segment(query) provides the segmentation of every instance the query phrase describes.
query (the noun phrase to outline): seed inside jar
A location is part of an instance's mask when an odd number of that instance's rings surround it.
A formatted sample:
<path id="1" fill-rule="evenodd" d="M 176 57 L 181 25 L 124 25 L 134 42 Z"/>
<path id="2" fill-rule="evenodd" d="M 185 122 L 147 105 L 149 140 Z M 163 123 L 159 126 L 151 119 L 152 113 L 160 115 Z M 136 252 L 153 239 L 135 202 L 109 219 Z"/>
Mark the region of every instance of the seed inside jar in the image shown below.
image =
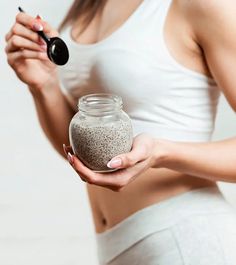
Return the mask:
<path id="1" fill-rule="evenodd" d="M 128 118 L 127 120 L 119 120 L 112 122 L 102 124 L 94 125 L 89 125 L 85 122 L 81 121 L 78 123 L 74 122 L 71 126 L 70 131 L 70 138 L 73 150 L 78 157 L 86 166 L 95 171 L 103 171 L 101 172 L 112 171 L 107 167 L 107 163 L 114 157 L 120 154 L 129 152 L 131 148 L 133 139 L 131 122 Z"/>

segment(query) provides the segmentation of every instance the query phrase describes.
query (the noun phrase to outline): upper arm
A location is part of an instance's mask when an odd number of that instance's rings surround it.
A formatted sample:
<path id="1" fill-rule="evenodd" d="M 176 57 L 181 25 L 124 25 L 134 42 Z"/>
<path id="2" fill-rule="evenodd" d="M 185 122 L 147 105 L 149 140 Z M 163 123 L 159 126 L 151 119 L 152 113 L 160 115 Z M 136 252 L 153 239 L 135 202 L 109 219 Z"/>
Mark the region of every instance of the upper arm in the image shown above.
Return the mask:
<path id="1" fill-rule="evenodd" d="M 192 14 L 191 19 L 198 44 L 200 45 L 203 50 L 205 57 L 207 63 L 211 73 L 218 85 L 221 89 L 226 97 L 232 108 L 236 111 L 236 7 L 235 0 L 208 0 L 210 1 L 202 0 L 197 0 L 195 1 L 189 1 L 189 8 L 191 8 L 190 14 Z"/>

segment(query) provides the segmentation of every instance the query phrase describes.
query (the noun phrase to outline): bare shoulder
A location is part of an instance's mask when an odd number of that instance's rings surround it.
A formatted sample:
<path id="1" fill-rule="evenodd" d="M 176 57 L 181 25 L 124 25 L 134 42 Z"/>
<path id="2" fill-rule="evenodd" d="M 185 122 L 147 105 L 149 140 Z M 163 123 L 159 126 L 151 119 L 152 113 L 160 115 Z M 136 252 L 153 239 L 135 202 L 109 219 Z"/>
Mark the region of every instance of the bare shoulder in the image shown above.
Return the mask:
<path id="1" fill-rule="evenodd" d="M 209 69 L 210 69 L 211 74 L 226 97 L 232 108 L 236 111 L 236 74 L 235 76 L 236 62 L 235 60 L 236 56 L 236 8 L 235 0 L 175 0 L 181 2 L 183 14 L 187 21 L 191 27 L 195 42 L 201 47 Z"/>
<path id="2" fill-rule="evenodd" d="M 221 38 L 227 35 L 229 37 L 236 38 L 236 7 L 235 0 L 177 0 L 181 2 L 181 5 L 189 22 L 192 26 L 197 35 L 201 38 L 208 37 L 210 33 L 211 37 Z"/>
<path id="3" fill-rule="evenodd" d="M 203 16 L 212 17 L 221 16 L 226 14 L 227 15 L 230 13 L 234 13 L 236 9 L 235 0 L 186 0 L 182 0 L 182 5 L 184 5 L 188 12 L 195 13 L 195 14 Z"/>

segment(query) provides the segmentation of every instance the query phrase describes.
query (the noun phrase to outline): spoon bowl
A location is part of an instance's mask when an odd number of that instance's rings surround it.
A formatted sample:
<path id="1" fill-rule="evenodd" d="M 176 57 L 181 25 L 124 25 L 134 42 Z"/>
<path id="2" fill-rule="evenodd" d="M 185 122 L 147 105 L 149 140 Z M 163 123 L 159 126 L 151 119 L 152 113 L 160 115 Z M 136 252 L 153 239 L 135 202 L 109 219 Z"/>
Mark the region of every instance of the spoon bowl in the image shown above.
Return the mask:
<path id="1" fill-rule="evenodd" d="M 47 52 L 49 59 L 58 65 L 62 65 L 66 64 L 69 58 L 69 54 L 68 49 L 64 41 L 61 39 L 57 37 L 52 37 L 54 38 L 50 38 L 50 43 L 47 47 Z"/>
<path id="2" fill-rule="evenodd" d="M 58 65 L 64 65 L 68 62 L 69 58 L 69 52 L 67 46 L 64 41 L 60 38 L 58 37 L 54 37 L 50 38 L 42 31 L 37 31 L 37 34 L 46 42 L 47 48 L 47 54 L 49 59 L 54 63 Z M 20 7 L 18 8 L 20 12 L 24 12 L 22 8 Z"/>

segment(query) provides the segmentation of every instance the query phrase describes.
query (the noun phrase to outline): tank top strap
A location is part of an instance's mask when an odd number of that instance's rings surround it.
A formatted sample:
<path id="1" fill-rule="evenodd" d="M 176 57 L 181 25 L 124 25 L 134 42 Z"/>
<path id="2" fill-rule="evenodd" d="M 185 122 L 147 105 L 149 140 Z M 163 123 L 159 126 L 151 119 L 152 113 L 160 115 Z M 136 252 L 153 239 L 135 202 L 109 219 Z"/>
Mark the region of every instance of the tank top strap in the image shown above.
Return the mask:
<path id="1" fill-rule="evenodd" d="M 150 36 L 150 34 L 154 36 L 160 41 L 162 42 L 163 36 L 164 27 L 168 12 L 172 2 L 172 0 L 144 0 L 142 3 L 133 15 L 133 19 L 131 25 L 131 27 L 140 27 L 144 28 L 145 33 L 141 33 L 145 36 L 148 35 Z M 138 31 L 140 35 L 140 28 Z"/>
<path id="2" fill-rule="evenodd" d="M 152 31 L 158 33 L 162 35 L 165 23 L 168 13 L 170 7 L 172 2 L 172 0 L 145 0 L 143 1 L 147 1 L 146 6 L 144 6 L 144 10 L 143 10 L 149 21 L 149 25 L 152 29 Z"/>
<path id="3" fill-rule="evenodd" d="M 160 2 L 162 3 L 159 5 L 158 16 L 158 20 L 159 22 L 157 26 L 158 26 L 159 30 L 159 31 L 162 35 L 162 31 L 163 32 L 166 20 L 170 7 L 172 3 L 172 0 L 165 0 Z"/>

